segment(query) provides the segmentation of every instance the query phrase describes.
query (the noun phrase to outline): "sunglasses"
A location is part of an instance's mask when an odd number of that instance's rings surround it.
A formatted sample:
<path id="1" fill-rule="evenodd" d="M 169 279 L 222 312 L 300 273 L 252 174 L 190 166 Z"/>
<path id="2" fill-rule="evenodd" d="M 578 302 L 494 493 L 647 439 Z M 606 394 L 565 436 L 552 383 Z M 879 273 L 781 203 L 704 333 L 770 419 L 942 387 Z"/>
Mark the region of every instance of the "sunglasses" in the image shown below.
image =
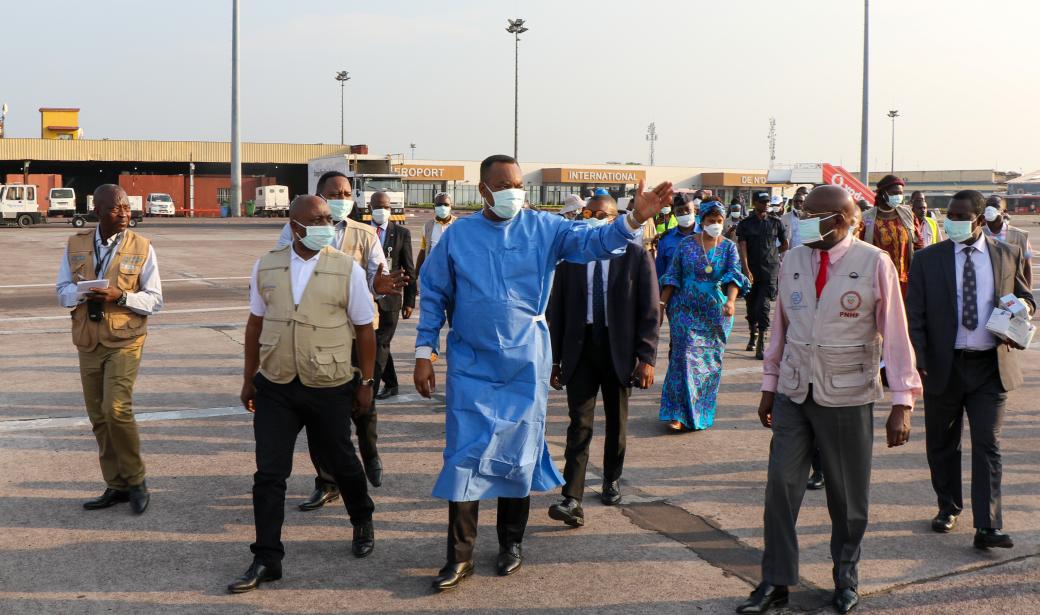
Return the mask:
<path id="1" fill-rule="evenodd" d="M 602 220 L 608 218 L 609 216 L 608 212 L 600 211 L 595 212 L 586 209 L 582 211 L 581 215 L 583 219 L 587 219 L 594 218 L 598 220 Z"/>

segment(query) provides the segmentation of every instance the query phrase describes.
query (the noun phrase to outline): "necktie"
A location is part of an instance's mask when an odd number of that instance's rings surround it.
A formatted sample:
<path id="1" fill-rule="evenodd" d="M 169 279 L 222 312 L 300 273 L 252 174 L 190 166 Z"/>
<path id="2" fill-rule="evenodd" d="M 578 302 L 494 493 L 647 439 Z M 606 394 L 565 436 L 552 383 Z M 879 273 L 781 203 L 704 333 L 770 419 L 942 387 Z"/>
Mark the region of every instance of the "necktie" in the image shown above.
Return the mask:
<path id="1" fill-rule="evenodd" d="M 383 234 L 383 230 L 381 226 L 377 226 L 376 229 L 377 233 L 377 237 L 382 244 Z"/>
<path id="2" fill-rule="evenodd" d="M 825 250 L 820 250 L 820 263 L 815 282 L 816 290 L 816 298 L 819 299 L 827 281 L 827 273 L 829 265 L 829 252 Z"/>
<path id="3" fill-rule="evenodd" d="M 593 308 L 593 331 L 596 336 L 600 337 L 604 334 L 606 329 L 605 310 L 605 305 L 602 261 L 596 261 L 594 266 L 593 277 L 593 296 L 592 300 Z"/>
<path id="4" fill-rule="evenodd" d="M 965 260 L 962 277 L 962 309 L 961 320 L 964 327 L 969 330 L 974 330 L 978 327 L 977 293 L 976 273 L 972 259 L 972 253 L 974 249 L 971 245 L 963 249 Z"/>

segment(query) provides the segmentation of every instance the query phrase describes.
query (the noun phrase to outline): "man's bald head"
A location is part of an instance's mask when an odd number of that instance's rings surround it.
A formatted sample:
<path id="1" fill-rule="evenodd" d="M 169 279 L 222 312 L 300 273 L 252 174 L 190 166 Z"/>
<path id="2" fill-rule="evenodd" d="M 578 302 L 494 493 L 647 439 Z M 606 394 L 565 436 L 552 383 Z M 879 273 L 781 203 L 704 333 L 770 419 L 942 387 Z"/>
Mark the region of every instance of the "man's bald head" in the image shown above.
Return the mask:
<path id="1" fill-rule="evenodd" d="M 299 195 L 292 202 L 289 209 L 289 218 L 307 226 L 309 220 L 319 215 L 323 212 L 328 212 L 331 219 L 331 213 L 325 200 L 320 197 L 313 195 Z"/>
<path id="2" fill-rule="evenodd" d="M 820 218 L 820 235 L 824 238 L 819 241 L 806 243 L 810 248 L 827 250 L 846 238 L 849 233 L 859 214 L 859 210 L 851 195 L 839 186 L 825 185 L 813 189 L 806 197 L 803 207 L 803 217 L 807 219 Z"/>
<path id="3" fill-rule="evenodd" d="M 99 227 L 102 237 L 106 238 L 123 231 L 127 228 L 131 217 L 129 202 L 125 190 L 116 184 L 105 184 L 100 186 L 94 191 L 93 198 L 94 212 L 98 220 Z"/>
<path id="4" fill-rule="evenodd" d="M 95 189 L 93 196 L 93 201 L 96 208 L 101 204 L 112 205 L 116 205 L 124 202 L 128 203 L 127 194 L 123 188 L 114 184 L 104 184 Z"/>
<path id="5" fill-rule="evenodd" d="M 385 192 L 381 191 L 377 191 L 370 197 L 369 206 L 372 209 L 383 209 L 390 208 L 391 203 L 389 195 Z"/>

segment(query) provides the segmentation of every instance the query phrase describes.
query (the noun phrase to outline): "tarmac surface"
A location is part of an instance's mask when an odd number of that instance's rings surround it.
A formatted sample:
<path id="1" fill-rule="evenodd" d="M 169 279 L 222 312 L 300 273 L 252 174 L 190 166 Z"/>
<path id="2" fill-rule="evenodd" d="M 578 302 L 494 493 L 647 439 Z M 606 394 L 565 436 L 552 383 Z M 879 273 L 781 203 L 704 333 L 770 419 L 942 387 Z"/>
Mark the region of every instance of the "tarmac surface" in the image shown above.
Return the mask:
<path id="1" fill-rule="evenodd" d="M 446 504 L 429 496 L 440 465 L 444 431 L 443 399 L 421 400 L 410 383 L 416 319 L 402 320 L 393 346 L 403 394 L 379 405 L 384 484 L 371 492 L 376 503 L 376 552 L 362 561 L 349 555 L 350 525 L 340 501 L 306 514 L 294 506 L 311 492 L 313 474 L 301 434 L 286 503 L 284 578 L 247 595 L 227 596 L 224 586 L 248 567 L 253 530 L 250 493 L 254 463 L 251 418 L 238 404 L 249 271 L 254 260 L 273 245 L 283 220 L 147 220 L 136 230 L 154 242 L 164 283 L 165 309 L 153 319 L 134 396 L 153 503 L 145 515 L 134 517 L 125 505 L 88 513 L 79 504 L 103 490 L 93 438 L 86 420 L 66 310 L 57 305 L 52 284 L 70 227 L 58 222 L 30 229 L 0 229 L 0 359 L 0 613 L 430 613 L 613 614 L 730 613 L 757 583 L 762 543 L 761 514 L 770 433 L 756 419 L 762 365 L 743 349 L 748 337 L 740 314 L 726 354 L 717 423 L 707 432 L 667 435 L 656 415 L 666 367 L 667 325 L 663 329 L 655 387 L 632 395 L 622 505 L 610 508 L 598 504 L 602 425 L 599 419 L 590 461 L 585 528 L 570 530 L 544 513 L 558 494 L 534 494 L 523 569 L 508 578 L 495 577 L 495 507 L 488 502 L 481 517 L 476 574 L 452 593 L 431 594 L 428 582 L 445 560 Z M 1040 355 L 1031 349 L 1024 364 L 1026 385 L 1011 393 L 1003 430 L 1005 529 L 1016 541 L 1014 550 L 973 550 L 970 503 L 953 534 L 939 536 L 928 528 L 936 507 L 925 460 L 922 404 L 918 401 L 910 444 L 888 450 L 883 432 L 888 403 L 877 404 L 870 523 L 862 552 L 860 613 L 1040 613 L 1040 406 Z M 830 612 L 829 522 L 823 492 L 807 492 L 799 521 L 802 582 L 787 612 Z M 547 438 L 561 468 L 567 421 L 565 396 L 551 393 Z M 969 494 L 970 442 L 964 437 L 965 495 Z M 416 244 L 425 212 L 408 220 Z M 1034 218 L 1019 217 L 1015 224 L 1036 234 Z M 439 362 L 438 387 L 443 392 L 443 362 Z"/>

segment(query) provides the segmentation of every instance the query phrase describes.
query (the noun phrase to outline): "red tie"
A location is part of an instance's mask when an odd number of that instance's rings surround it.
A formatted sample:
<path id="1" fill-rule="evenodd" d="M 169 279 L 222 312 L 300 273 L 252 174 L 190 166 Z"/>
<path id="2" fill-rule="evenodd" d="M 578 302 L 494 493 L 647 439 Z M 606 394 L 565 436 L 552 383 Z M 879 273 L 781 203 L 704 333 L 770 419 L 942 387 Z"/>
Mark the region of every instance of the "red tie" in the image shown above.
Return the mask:
<path id="1" fill-rule="evenodd" d="M 383 231 L 382 227 L 378 226 L 376 227 L 377 233 L 377 237 L 382 243 L 382 235 Z"/>
<path id="2" fill-rule="evenodd" d="M 829 252 L 821 249 L 820 254 L 820 264 L 816 279 L 816 296 L 819 300 L 827 280 L 827 272 L 829 264 Z"/>

